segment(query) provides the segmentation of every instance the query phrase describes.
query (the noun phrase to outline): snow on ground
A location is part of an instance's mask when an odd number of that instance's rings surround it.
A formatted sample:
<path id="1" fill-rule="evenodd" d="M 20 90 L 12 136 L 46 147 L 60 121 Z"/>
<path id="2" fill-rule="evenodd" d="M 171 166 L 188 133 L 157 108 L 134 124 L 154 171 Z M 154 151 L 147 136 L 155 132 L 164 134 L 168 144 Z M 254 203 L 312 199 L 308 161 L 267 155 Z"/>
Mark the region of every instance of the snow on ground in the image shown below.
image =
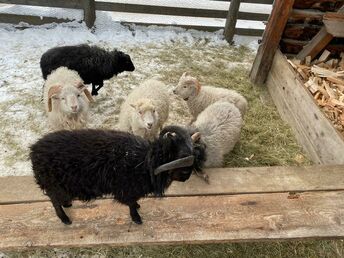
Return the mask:
<path id="1" fill-rule="evenodd" d="M 135 73 L 123 73 L 107 82 L 97 98 L 95 104 L 91 106 L 90 117 L 91 115 L 90 127 L 115 128 L 120 105 L 127 94 L 143 80 L 163 73 L 167 66 L 171 68 L 178 67 L 178 55 L 172 61 L 163 54 L 167 51 L 173 51 L 180 52 L 183 58 L 190 58 L 194 65 L 211 65 L 214 60 L 211 54 L 222 51 L 224 56 L 230 54 L 232 50 L 228 46 L 222 35 L 222 31 L 211 33 L 168 27 L 163 28 L 155 26 L 148 27 L 134 26 L 128 27 L 114 21 L 109 13 L 98 11 L 95 31 L 88 30 L 84 23 L 73 22 L 62 24 L 49 24 L 42 26 L 33 26 L 28 29 L 21 30 L 7 24 L 0 24 L 0 36 L 1 40 L 0 49 L 0 139 L 1 143 L 0 162 L 0 176 L 19 175 L 28 175 L 32 173 L 28 156 L 28 147 L 47 131 L 43 104 L 41 101 L 43 81 L 40 70 L 39 61 L 42 54 L 51 47 L 84 43 L 101 46 L 107 49 L 118 48 L 130 54 L 136 67 Z M 184 123 L 189 117 L 178 117 L 177 113 L 186 108 L 184 103 L 177 99 L 171 93 L 171 97 L 175 104 L 172 110 L 170 122 Z M 245 44 L 251 47 L 256 48 L 257 38 L 241 37 L 236 37 L 236 42 Z M 21 12 L 29 10 L 37 15 L 46 15 L 46 11 L 39 7 L 16 7 Z M 235 63 L 228 63 L 225 58 L 223 62 L 228 69 L 239 65 L 250 66 L 249 61 L 240 59 Z M 54 14 L 62 18 L 77 17 L 78 12 L 67 13 Z M 168 86 L 172 87 L 179 78 L 175 78 L 173 82 L 167 81 Z M 203 59 L 203 54 L 208 52 L 210 54 Z"/>

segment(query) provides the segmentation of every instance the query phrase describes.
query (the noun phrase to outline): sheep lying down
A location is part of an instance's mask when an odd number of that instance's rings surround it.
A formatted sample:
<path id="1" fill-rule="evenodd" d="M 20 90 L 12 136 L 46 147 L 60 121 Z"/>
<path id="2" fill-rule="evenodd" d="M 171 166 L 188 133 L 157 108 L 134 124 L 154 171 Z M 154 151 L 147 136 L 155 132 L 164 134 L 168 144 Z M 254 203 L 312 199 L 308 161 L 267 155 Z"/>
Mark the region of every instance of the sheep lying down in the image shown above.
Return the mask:
<path id="1" fill-rule="evenodd" d="M 38 185 L 50 199 L 60 220 L 66 224 L 71 224 L 71 220 L 65 213 L 63 207 L 72 207 L 72 201 L 76 199 L 87 201 L 106 195 L 111 195 L 119 202 L 128 206 L 131 218 L 136 224 L 141 224 L 142 220 L 137 210 L 140 206 L 137 201 L 151 193 L 157 196 L 162 196 L 173 180 L 184 182 L 189 178 L 196 164 L 201 164 L 200 157 L 194 153 L 193 144 L 197 137 L 197 133 L 190 137 L 189 130 L 176 126 L 167 126 L 160 133 L 158 138 L 151 143 L 141 137 L 125 132 L 110 130 L 83 129 L 70 131 L 64 130 L 51 133 L 46 135 L 31 146 L 30 158 L 35 179 Z"/>
<path id="2" fill-rule="evenodd" d="M 214 87 L 210 86 L 201 86 L 200 82 L 196 78 L 185 72 L 181 77 L 177 85 L 173 91 L 174 93 L 186 101 L 190 112 L 193 118 L 191 123 L 195 121 L 200 113 L 206 108 L 210 105 L 220 100 L 234 104 L 240 111 L 241 115 L 244 116 L 247 110 L 247 102 L 245 98 L 240 94 L 236 91 L 223 88 Z"/>

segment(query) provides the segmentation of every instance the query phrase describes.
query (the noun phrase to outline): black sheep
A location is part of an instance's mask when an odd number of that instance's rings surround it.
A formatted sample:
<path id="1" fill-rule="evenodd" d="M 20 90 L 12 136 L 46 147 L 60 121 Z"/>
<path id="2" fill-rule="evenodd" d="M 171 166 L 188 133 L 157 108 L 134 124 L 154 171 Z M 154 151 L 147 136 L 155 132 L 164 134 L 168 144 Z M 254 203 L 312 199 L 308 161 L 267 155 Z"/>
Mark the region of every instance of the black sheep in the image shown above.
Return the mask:
<path id="1" fill-rule="evenodd" d="M 42 55 L 40 62 L 43 77 L 46 81 L 48 75 L 54 70 L 62 66 L 68 67 L 69 69 L 77 71 L 84 82 L 86 84 L 92 83 L 92 95 L 98 95 L 98 91 L 103 85 L 103 81 L 112 78 L 113 76 L 125 71 L 134 71 L 135 68 L 131 60 L 130 56 L 120 51 L 114 50 L 109 52 L 96 46 L 89 46 L 85 44 L 81 45 L 57 47 L 50 49 Z"/>
<path id="2" fill-rule="evenodd" d="M 153 142 L 149 142 L 140 137 L 125 132 L 109 130 L 90 130 L 58 131 L 46 135 L 31 147 L 30 157 L 35 178 L 37 183 L 50 199 L 58 216 L 64 224 L 71 224 L 70 219 L 65 213 L 62 207 L 70 207 L 74 199 L 86 201 L 109 194 L 113 195 L 114 199 L 129 206 L 131 218 L 136 224 L 142 224 L 141 218 L 137 211 L 139 207 L 138 200 L 152 193 L 156 196 L 162 196 L 165 190 L 173 180 L 186 181 L 190 176 L 194 167 L 194 153 L 192 141 L 197 135 L 190 136 L 187 130 L 176 126 L 168 126 L 163 129 L 158 138 Z"/>

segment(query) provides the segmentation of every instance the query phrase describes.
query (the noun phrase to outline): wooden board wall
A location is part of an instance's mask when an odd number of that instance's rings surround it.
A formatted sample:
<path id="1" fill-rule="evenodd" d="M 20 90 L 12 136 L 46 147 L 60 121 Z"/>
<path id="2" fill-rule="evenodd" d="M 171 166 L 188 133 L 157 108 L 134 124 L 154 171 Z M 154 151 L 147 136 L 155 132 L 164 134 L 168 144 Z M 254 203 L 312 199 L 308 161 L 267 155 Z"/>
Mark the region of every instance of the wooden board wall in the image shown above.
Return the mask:
<path id="1" fill-rule="evenodd" d="M 331 123 L 325 116 L 316 104 L 308 91 L 304 88 L 302 83 L 287 61 L 286 57 L 278 50 L 275 55 L 272 67 L 267 80 L 267 86 L 272 97 L 280 113 L 282 118 L 290 124 L 298 141 L 304 148 L 314 162 L 320 164 L 344 164 L 344 139 L 336 130 Z"/>
<path id="2" fill-rule="evenodd" d="M 323 25 L 322 18 L 326 12 L 337 12 L 344 4 L 344 0 L 295 0 L 292 13 L 289 18 L 280 43 L 280 48 L 283 53 L 288 54 L 297 54 L 301 51 L 303 46 L 307 44 L 319 31 Z M 330 42 L 329 47 L 334 54 L 341 53 L 344 49 L 344 39 L 335 39 Z"/>

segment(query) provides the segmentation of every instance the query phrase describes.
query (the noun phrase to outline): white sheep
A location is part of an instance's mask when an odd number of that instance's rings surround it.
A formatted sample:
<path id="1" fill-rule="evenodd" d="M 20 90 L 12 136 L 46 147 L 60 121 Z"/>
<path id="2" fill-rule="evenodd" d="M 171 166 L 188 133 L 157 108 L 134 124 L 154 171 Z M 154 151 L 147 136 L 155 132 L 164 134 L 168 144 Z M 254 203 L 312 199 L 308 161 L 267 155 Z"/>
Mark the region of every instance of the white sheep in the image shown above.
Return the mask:
<path id="1" fill-rule="evenodd" d="M 54 71 L 48 76 L 44 86 L 44 103 L 51 129 L 55 130 L 66 129 L 77 129 L 86 127 L 88 116 L 89 101 L 93 102 L 92 96 L 83 83 L 83 81 L 80 77 L 77 72 L 64 67 L 60 67 Z"/>
<path id="2" fill-rule="evenodd" d="M 200 113 L 196 120 L 191 127 L 200 133 L 201 139 L 206 146 L 206 154 L 207 158 L 204 167 L 221 167 L 223 164 L 224 155 L 231 151 L 239 140 L 243 121 L 242 116 L 239 110 L 233 103 L 219 101 L 207 107 L 204 111 Z M 208 177 L 205 173 L 200 175 L 207 181 Z"/>
<path id="3" fill-rule="evenodd" d="M 127 98 L 121 106 L 119 118 L 118 128 L 123 131 L 127 131 L 140 136 L 146 139 L 151 140 L 155 137 L 167 119 L 169 112 L 169 96 L 166 85 L 159 81 L 154 79 L 151 79 L 144 82 L 130 93 Z"/>
<path id="4" fill-rule="evenodd" d="M 247 102 L 245 98 L 240 94 L 236 91 L 227 89 L 208 86 L 201 86 L 199 82 L 196 78 L 191 76 L 186 72 L 181 76 L 178 84 L 172 92 L 185 100 L 187 104 L 191 114 L 193 118 L 191 122 L 195 121 L 199 113 L 201 113 L 205 108 L 214 103 L 220 100 L 223 101 L 227 101 L 234 104 L 241 112 L 242 116 L 246 113 L 247 107 Z"/>

